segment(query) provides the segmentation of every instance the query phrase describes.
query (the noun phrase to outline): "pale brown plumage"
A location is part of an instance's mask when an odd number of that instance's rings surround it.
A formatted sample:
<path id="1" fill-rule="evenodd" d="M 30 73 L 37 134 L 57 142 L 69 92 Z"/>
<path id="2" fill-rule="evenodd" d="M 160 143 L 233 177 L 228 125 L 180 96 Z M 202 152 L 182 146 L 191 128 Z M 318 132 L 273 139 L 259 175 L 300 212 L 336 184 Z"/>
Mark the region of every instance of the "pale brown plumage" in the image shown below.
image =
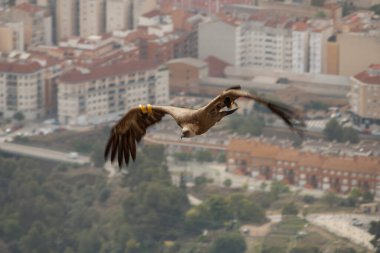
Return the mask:
<path id="1" fill-rule="evenodd" d="M 120 169 L 125 159 L 125 165 L 129 165 L 130 155 L 134 161 L 136 157 L 136 142 L 138 143 L 146 133 L 146 129 L 152 125 L 159 122 L 167 114 L 171 115 L 182 129 L 182 137 L 191 137 L 205 133 L 213 126 L 224 117 L 235 112 L 238 108 L 231 109 L 237 98 L 242 97 L 252 99 L 265 106 L 278 116 L 281 117 L 291 130 L 296 132 L 302 137 L 302 129 L 305 125 L 299 111 L 289 106 L 260 97 L 255 94 L 240 90 L 240 86 L 235 86 L 224 91 L 202 108 L 196 110 L 194 109 L 181 108 L 169 106 L 152 106 L 149 112 L 139 107 L 132 108 L 111 130 L 111 134 L 105 149 L 105 160 L 111 151 L 111 162 L 113 162 L 117 156 Z M 225 106 L 231 110 L 224 111 Z"/>

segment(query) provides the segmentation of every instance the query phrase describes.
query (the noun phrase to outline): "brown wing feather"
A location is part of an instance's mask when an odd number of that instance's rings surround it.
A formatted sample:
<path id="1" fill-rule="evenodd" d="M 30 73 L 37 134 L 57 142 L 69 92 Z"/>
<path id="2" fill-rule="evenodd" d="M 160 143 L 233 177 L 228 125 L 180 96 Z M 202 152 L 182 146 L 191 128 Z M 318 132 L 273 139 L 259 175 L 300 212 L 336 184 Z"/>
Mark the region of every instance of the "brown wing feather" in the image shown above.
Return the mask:
<path id="1" fill-rule="evenodd" d="M 232 102 L 241 97 L 252 99 L 261 104 L 267 107 L 273 113 L 280 117 L 292 131 L 296 132 L 300 137 L 303 137 L 303 128 L 306 126 L 303 120 L 302 115 L 300 111 L 292 107 L 279 102 L 273 101 L 248 92 L 237 89 L 233 89 L 229 88 L 221 93 L 221 94 L 212 100 L 206 107 L 210 111 L 218 111 L 222 108 L 226 106 L 225 102 L 227 98 Z"/>
<path id="2" fill-rule="evenodd" d="M 159 122 L 165 114 L 169 113 L 162 107 L 153 107 L 151 113 L 147 113 L 145 114 L 141 112 L 140 108 L 137 107 L 132 109 L 112 128 L 110 136 L 106 146 L 104 156 L 106 161 L 111 151 L 111 163 L 115 160 L 117 153 L 118 164 L 121 169 L 124 160 L 127 167 L 128 166 L 131 155 L 133 162 L 136 158 L 136 142 L 139 142 L 145 134 L 147 128 L 154 124 Z"/>

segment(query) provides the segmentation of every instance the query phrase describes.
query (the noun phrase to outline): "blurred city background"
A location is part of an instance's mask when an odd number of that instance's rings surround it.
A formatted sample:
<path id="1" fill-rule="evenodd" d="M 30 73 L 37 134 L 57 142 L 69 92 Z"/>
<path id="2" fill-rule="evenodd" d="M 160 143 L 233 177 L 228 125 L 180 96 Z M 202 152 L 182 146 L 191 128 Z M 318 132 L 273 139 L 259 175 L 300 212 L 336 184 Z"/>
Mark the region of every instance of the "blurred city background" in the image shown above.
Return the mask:
<path id="1" fill-rule="evenodd" d="M 0 253 L 96 253 L 328 253 L 380 253 L 380 0 L 39 0 L 0 0 Z M 123 169 L 104 161 L 103 152 L 111 127 L 131 108 L 140 104 L 169 105 L 198 108 L 225 89 L 234 85 L 303 110 L 307 126 L 303 140 L 292 133 L 281 120 L 253 101 L 241 99 L 239 111 L 220 122 L 206 134 L 189 139 L 180 139 L 181 130 L 169 115 L 151 128 L 140 143 L 136 162 Z"/>

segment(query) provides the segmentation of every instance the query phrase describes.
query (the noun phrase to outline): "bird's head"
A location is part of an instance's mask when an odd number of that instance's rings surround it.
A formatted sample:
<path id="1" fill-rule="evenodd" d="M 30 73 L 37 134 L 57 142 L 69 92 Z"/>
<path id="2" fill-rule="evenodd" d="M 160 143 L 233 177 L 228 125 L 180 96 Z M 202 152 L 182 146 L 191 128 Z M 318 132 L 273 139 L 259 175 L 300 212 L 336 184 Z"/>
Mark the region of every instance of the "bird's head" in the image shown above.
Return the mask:
<path id="1" fill-rule="evenodd" d="M 228 97 L 226 97 L 224 101 L 225 107 L 226 105 L 228 109 L 232 109 L 235 104 L 236 109 L 238 107 L 237 103 L 235 101 Z"/>
<path id="2" fill-rule="evenodd" d="M 193 135 L 190 129 L 186 127 L 185 126 L 182 130 L 181 140 L 183 138 L 189 138 L 193 136 Z"/>

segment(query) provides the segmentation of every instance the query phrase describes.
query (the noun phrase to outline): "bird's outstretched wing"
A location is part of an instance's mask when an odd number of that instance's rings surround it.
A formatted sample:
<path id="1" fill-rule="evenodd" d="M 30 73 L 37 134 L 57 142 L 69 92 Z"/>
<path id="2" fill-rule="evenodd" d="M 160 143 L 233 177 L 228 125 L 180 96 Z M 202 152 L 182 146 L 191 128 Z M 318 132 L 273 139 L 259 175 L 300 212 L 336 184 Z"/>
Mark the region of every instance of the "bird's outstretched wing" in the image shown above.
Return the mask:
<path id="1" fill-rule="evenodd" d="M 169 107 L 153 106 L 149 105 L 145 106 L 140 105 L 139 107 L 132 108 L 112 128 L 108 142 L 106 146 L 104 156 L 106 161 L 111 151 L 111 162 L 114 162 L 117 154 L 119 168 L 121 168 L 124 160 L 126 165 L 129 165 L 130 155 L 134 161 L 136 157 L 136 142 L 138 143 L 146 133 L 146 129 L 154 124 L 159 122 L 163 118 L 165 114 L 171 114 L 171 111 Z"/>
<path id="2" fill-rule="evenodd" d="M 302 139 L 303 135 L 303 128 L 306 126 L 303 119 L 301 111 L 288 105 L 275 101 L 270 100 L 259 96 L 259 95 L 245 91 L 242 91 L 240 86 L 234 86 L 225 90 L 218 96 L 212 100 L 209 104 L 205 106 L 207 110 L 212 111 L 219 110 L 224 107 L 231 107 L 235 100 L 241 97 L 252 99 L 261 104 L 265 106 L 273 113 L 280 117 L 292 131 L 296 132 Z"/>

